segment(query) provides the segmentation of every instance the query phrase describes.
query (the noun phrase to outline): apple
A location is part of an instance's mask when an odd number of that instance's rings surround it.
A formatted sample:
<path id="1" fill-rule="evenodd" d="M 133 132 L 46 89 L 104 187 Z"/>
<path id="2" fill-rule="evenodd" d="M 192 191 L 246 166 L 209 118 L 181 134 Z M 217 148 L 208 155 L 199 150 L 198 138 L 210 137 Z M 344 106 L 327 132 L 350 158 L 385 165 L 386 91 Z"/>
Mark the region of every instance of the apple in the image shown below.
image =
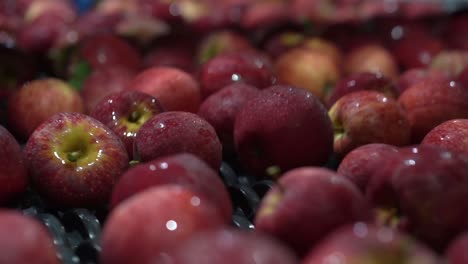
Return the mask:
<path id="1" fill-rule="evenodd" d="M 468 249 L 468 235 L 466 231 L 460 233 L 453 241 L 449 243 L 449 245 L 445 251 L 444 254 L 445 257 L 450 264 L 462 264 L 467 262 L 468 260 L 467 247 Z"/>
<path id="2" fill-rule="evenodd" d="M 337 65 L 341 65 L 343 61 L 343 55 L 341 49 L 334 43 L 322 37 L 309 37 L 304 39 L 300 46 L 304 48 L 305 48 L 319 52 L 327 55 L 332 58 L 332 59 L 336 64 Z"/>
<path id="3" fill-rule="evenodd" d="M 14 135 L 22 139 L 27 139 L 36 127 L 53 115 L 60 112 L 84 112 L 84 107 L 82 98 L 73 88 L 62 80 L 54 78 L 46 78 L 44 79 L 37 79 L 25 84 L 16 92 L 10 98 L 8 104 L 8 124 Z"/>
<path id="4" fill-rule="evenodd" d="M 381 93 L 376 91 L 365 90 L 347 94 L 342 97 L 333 105 L 329 111 L 329 115 L 334 127 L 334 150 L 337 155 L 344 156 L 352 150 L 360 146 L 371 143 L 381 143 L 399 146 L 409 145 L 411 136 L 410 124 L 403 109 L 399 105 L 396 100 Z"/>
<path id="5" fill-rule="evenodd" d="M 444 81 L 444 80 L 448 81 L 447 77 L 442 71 L 425 67 L 427 68 L 412 68 L 402 72 L 398 79 L 396 87 L 398 91 L 398 95 L 400 95 L 407 89 L 417 83 L 425 80 Z"/>
<path id="6" fill-rule="evenodd" d="M 353 73 L 362 72 L 373 72 L 384 76 L 392 80 L 396 80 L 398 77 L 399 71 L 397 63 L 395 59 L 392 55 L 387 49 L 380 45 L 376 44 L 370 44 L 366 45 L 363 45 L 355 48 L 348 53 L 344 60 L 344 64 L 345 72 L 349 74 Z"/>
<path id="7" fill-rule="evenodd" d="M 4 127 L 0 125 L 0 180 L 1 184 L 0 199 L 0 203 L 3 204 L 12 200 L 25 192 L 29 182 L 27 170 L 22 151 L 18 142 L 10 132 Z"/>
<path id="8" fill-rule="evenodd" d="M 230 198 L 227 190 L 217 172 L 207 164 L 195 155 L 188 153 L 180 153 L 161 157 L 144 163 L 138 164 L 128 170 L 120 177 L 113 190 L 110 205 L 113 209 L 119 204 L 133 195 L 151 187 L 170 184 L 176 184 L 191 188 L 201 193 L 213 202 L 228 222 L 231 218 L 232 214 L 232 207 Z"/>
<path id="9" fill-rule="evenodd" d="M 202 94 L 204 98 L 216 92 L 226 86 L 233 83 L 240 82 L 254 86 L 260 89 L 265 88 L 275 83 L 276 79 L 272 63 L 265 55 L 255 51 L 245 51 L 232 52 L 218 55 L 202 65 L 199 75 L 199 79 L 201 86 Z"/>
<path id="10" fill-rule="evenodd" d="M 466 87 L 468 87 L 468 66 L 466 67 L 465 67 L 463 71 L 461 71 L 456 80 L 457 82 L 462 83 L 460 84 Z"/>
<path id="11" fill-rule="evenodd" d="M 398 99 L 399 104 L 402 106 L 410 123 L 412 143 L 419 143 L 430 130 L 443 122 L 451 119 L 468 118 L 468 90 L 460 84 L 452 81 L 443 81 L 427 80 L 415 84 L 403 92 Z"/>
<path id="12" fill-rule="evenodd" d="M 450 16 L 448 25 L 446 27 L 444 38 L 452 49 L 464 50 L 468 49 L 468 37 L 464 33 L 468 25 L 468 20 L 466 17 L 466 13 L 461 12 L 460 14 L 456 15 Z"/>
<path id="13" fill-rule="evenodd" d="M 358 221 L 366 221 L 370 219 L 370 209 L 364 197 L 353 183 L 344 177 L 330 170 L 317 167 L 300 167 L 285 173 L 272 188 L 267 192 L 262 201 L 255 217 L 255 226 L 257 232 L 269 234 L 286 244 L 296 252 L 299 256 L 303 256 L 322 239 L 338 227 Z"/>
<path id="14" fill-rule="evenodd" d="M 143 162 L 152 160 L 163 156 L 185 152 L 191 153 L 197 156 L 209 164 L 213 169 L 218 170 L 220 167 L 222 159 L 222 146 L 214 128 L 203 118 L 193 113 L 178 111 L 168 111 L 153 116 L 141 126 L 135 138 L 134 144 L 138 159 Z"/>
<path id="15" fill-rule="evenodd" d="M 132 71 L 127 68 L 118 65 L 116 66 L 112 66 L 100 68 L 93 70 L 90 75 L 86 77 L 80 90 L 80 93 L 83 99 L 85 105 L 86 113 L 90 113 L 94 108 L 98 102 L 111 93 L 121 91 L 125 89 L 129 84 L 136 74 Z"/>
<path id="16" fill-rule="evenodd" d="M 251 172 L 260 177 L 274 173 L 269 176 L 279 176 L 278 171 L 283 172 L 300 166 L 315 165 L 319 166 L 325 164 L 331 156 L 333 148 L 333 129 L 325 107 L 315 95 L 304 89 L 287 86 L 275 85 L 258 92 L 256 96 L 245 102 L 237 114 L 234 125 L 234 139 L 236 150 L 243 165 Z"/>
<path id="17" fill-rule="evenodd" d="M 315 248 L 311 250 L 306 258 L 300 263 L 307 264 L 342 263 L 400 263 L 417 264 L 421 263 L 430 264 L 439 264 L 443 263 L 442 259 L 432 250 L 410 236 L 393 229 L 386 227 L 381 227 L 361 222 L 357 222 L 338 229 L 328 236 Z"/>
<path id="18" fill-rule="evenodd" d="M 275 69 L 279 83 L 289 85 L 308 90 L 314 94 L 322 100 L 326 97 L 328 93 L 339 79 L 341 75 L 339 66 L 334 60 L 334 58 L 322 52 L 315 51 L 309 48 L 297 48 L 284 52 L 275 62 Z"/>
<path id="19" fill-rule="evenodd" d="M 287 51 L 294 48 L 299 47 L 303 42 L 306 37 L 302 32 L 289 30 L 284 30 L 286 31 L 281 31 L 272 35 L 272 36 L 268 37 L 263 45 L 262 49 L 266 52 L 274 59 L 276 59 Z"/>
<path id="20" fill-rule="evenodd" d="M 23 215 L 21 212 L 11 209 L 0 209 L 0 263 L 13 263 L 22 264 L 31 263 L 54 264 L 62 263 L 57 256 L 57 249 L 50 234 L 43 224 L 31 217 Z"/>
<path id="21" fill-rule="evenodd" d="M 260 233 L 248 232 L 237 229 L 229 228 L 204 231 L 194 235 L 176 247 L 169 254 L 171 260 L 173 264 L 193 264 L 197 263 L 212 264 L 216 264 L 220 263 L 231 264 L 248 263 L 254 260 L 256 264 L 291 264 L 298 263 L 298 259 L 292 251 L 283 244 L 268 236 Z"/>
<path id="22" fill-rule="evenodd" d="M 129 157 L 132 159 L 134 150 L 134 140 L 141 126 L 152 117 L 164 111 L 164 110 L 158 100 L 151 95 L 133 90 L 125 90 L 123 91 L 111 93 L 100 101 L 97 104 L 89 115 L 97 120 L 101 122 L 109 128 L 121 139 L 125 146 Z"/>
<path id="23" fill-rule="evenodd" d="M 363 90 L 374 90 L 382 93 L 392 98 L 397 98 L 398 96 L 394 82 L 388 78 L 378 74 L 370 72 L 362 72 L 358 73 L 354 73 L 340 79 L 332 89 L 326 101 L 329 109 L 338 99 L 347 94 L 353 92 Z"/>
<path id="24" fill-rule="evenodd" d="M 371 143 L 356 148 L 344 156 L 337 169 L 337 173 L 347 178 L 352 182 L 364 193 L 367 188 L 368 182 L 373 175 L 390 156 L 398 153 L 398 147 L 386 144 L 378 143 Z"/>
<path id="25" fill-rule="evenodd" d="M 151 95 L 158 99 L 164 108 L 169 111 L 178 111 L 197 112 L 201 102 L 201 92 L 199 84 L 191 75 L 181 70 L 174 67 L 152 67 L 139 73 L 131 82 L 127 88 L 130 89 L 146 93 Z"/>
<path id="26" fill-rule="evenodd" d="M 431 69 L 435 69 L 440 71 L 444 73 L 450 77 L 457 77 L 468 65 L 468 51 L 462 50 L 442 50 L 438 55 L 434 57 L 429 65 Z"/>
<path id="27" fill-rule="evenodd" d="M 290 15 L 288 11 L 288 1 L 283 0 L 275 1 L 253 1 L 247 5 L 239 23 L 244 29 L 249 30 L 264 29 L 273 28 L 276 26 L 280 26 L 288 23 L 290 19 Z"/>
<path id="28" fill-rule="evenodd" d="M 468 198 L 468 180 L 466 176 L 468 172 L 468 156 L 461 153 L 450 151 L 436 146 L 419 145 L 421 146 L 401 148 L 397 155 L 391 156 L 373 176 L 370 181 L 366 193 L 367 199 L 372 202 L 377 211 L 383 212 L 387 219 L 378 219 L 403 230 L 413 235 L 437 250 L 443 250 L 453 238 L 467 228 L 466 214 L 467 206 L 460 202 Z"/>
<path id="29" fill-rule="evenodd" d="M 455 151 L 462 152 L 468 155 L 468 119 L 453 119 L 444 122 L 434 128 L 426 134 L 421 143 L 423 145 L 428 145 L 439 146 L 447 149 L 451 151 Z"/>
<path id="30" fill-rule="evenodd" d="M 184 71 L 192 75 L 195 71 L 195 68 L 192 51 L 188 50 L 188 48 L 181 45 L 178 45 L 171 42 L 170 44 L 159 46 L 159 45 L 153 48 L 145 54 L 144 61 L 145 68 L 158 67 L 173 67 Z M 176 41 L 184 41 L 182 40 L 173 40 Z"/>
<path id="31" fill-rule="evenodd" d="M 204 100 L 199 109 L 198 114 L 210 123 L 214 127 L 219 138 L 223 146 L 223 152 L 225 157 L 233 156 L 235 154 L 234 139 L 234 128 L 235 118 L 245 102 L 255 96 L 259 91 L 257 88 L 247 84 L 241 83 L 234 83 L 223 88 L 217 92 L 211 95 Z"/>
<path id="32" fill-rule="evenodd" d="M 40 194 L 48 200 L 50 204 L 59 207 L 99 207 L 108 202 L 114 184 L 128 166 L 129 160 L 125 147 L 119 137 L 103 124 L 95 119 L 81 113 L 59 113 L 52 116 L 42 123 L 30 136 L 24 148 L 25 157 L 33 184 Z"/>
<path id="33" fill-rule="evenodd" d="M 187 239 L 197 232 L 225 227 L 227 223 L 215 206 L 203 196 L 185 187 L 173 185 L 165 185 L 150 188 L 139 193 L 128 199 L 112 210 L 104 226 L 102 233 L 101 245 L 102 249 L 99 258 L 99 263 L 106 264 L 118 264 L 137 263 L 141 264 L 160 263 L 166 263 L 167 256 L 170 249 Z"/>

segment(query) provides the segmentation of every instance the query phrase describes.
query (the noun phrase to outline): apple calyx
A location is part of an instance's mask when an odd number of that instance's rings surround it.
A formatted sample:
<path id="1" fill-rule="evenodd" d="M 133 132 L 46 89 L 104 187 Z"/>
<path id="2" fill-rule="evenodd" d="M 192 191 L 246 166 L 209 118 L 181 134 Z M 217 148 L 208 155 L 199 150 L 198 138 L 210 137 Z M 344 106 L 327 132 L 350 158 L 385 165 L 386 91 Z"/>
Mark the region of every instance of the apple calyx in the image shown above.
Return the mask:
<path id="1" fill-rule="evenodd" d="M 62 163 L 67 164 L 73 164 L 79 167 L 83 167 L 99 158 L 99 150 L 97 145 L 93 143 L 94 141 L 93 136 L 88 132 L 87 132 L 83 126 L 76 126 L 78 127 L 71 128 L 67 130 L 59 136 L 59 141 L 60 143 L 55 146 L 54 151 L 54 155 L 61 160 Z"/>
<path id="2" fill-rule="evenodd" d="M 378 225 L 385 226 L 396 229 L 400 227 L 400 225 L 404 223 L 399 209 L 395 207 L 390 207 L 392 208 L 376 208 L 375 211 L 375 216 L 376 222 Z"/>
<path id="3" fill-rule="evenodd" d="M 121 123 L 125 125 L 127 128 L 129 132 L 136 133 L 143 124 L 153 116 L 153 114 L 149 108 L 143 105 L 138 105 L 131 111 L 129 115 L 122 118 L 122 122 Z"/>

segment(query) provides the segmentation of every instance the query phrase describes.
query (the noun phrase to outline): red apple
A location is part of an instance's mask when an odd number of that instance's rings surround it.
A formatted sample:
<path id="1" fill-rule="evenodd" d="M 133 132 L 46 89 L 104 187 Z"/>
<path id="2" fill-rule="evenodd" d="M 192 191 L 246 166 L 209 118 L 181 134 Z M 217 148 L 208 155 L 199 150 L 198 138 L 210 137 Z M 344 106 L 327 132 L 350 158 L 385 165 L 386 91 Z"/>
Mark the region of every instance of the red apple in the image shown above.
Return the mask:
<path id="1" fill-rule="evenodd" d="M 468 119 L 453 119 L 444 122 L 437 126 L 427 133 L 421 143 L 423 145 L 430 145 L 442 147 L 447 149 L 451 151 L 455 151 L 462 152 L 468 155 Z"/>
<path id="2" fill-rule="evenodd" d="M 45 226 L 32 217 L 26 216 L 17 211 L 9 209 L 2 209 L 0 212 L 0 263 L 25 264 L 30 263 L 53 264 L 59 264 L 61 262 L 57 256 L 57 249 L 51 236 Z"/>
<path id="3" fill-rule="evenodd" d="M 446 250 L 445 249 L 444 255 L 449 263 L 452 264 L 462 264 L 467 263 L 468 259 L 468 250 L 467 252 L 468 244 L 468 234 L 465 230 L 465 232 L 463 232 L 459 235 L 451 242 L 450 243 Z"/>
<path id="4" fill-rule="evenodd" d="M 451 119 L 464 118 L 468 118 L 468 89 L 454 82 L 444 81 L 427 80 L 415 84 L 403 92 L 398 99 L 398 101 L 405 111 L 411 126 L 412 142 L 419 143 L 430 130 L 443 122 Z"/>
<path id="5" fill-rule="evenodd" d="M 62 80 L 53 78 L 46 78 L 31 81 L 20 88 L 10 99 L 8 103 L 8 123 L 15 135 L 22 139 L 27 139 L 36 127 L 53 115 L 62 112 L 84 112 L 83 102 L 78 92 Z"/>
<path id="6" fill-rule="evenodd" d="M 12 199 L 17 197 L 25 191 L 28 185 L 29 180 L 23 154 L 19 144 L 10 132 L 4 127 L 0 125 L 0 179 L 1 185 L 0 198 L 0 203 L 4 204 Z"/>
<path id="7" fill-rule="evenodd" d="M 448 81 L 447 77 L 442 71 L 434 69 L 426 68 L 412 68 L 414 69 L 409 69 L 403 72 L 399 77 L 397 84 L 398 95 L 400 95 L 407 89 L 417 83 L 426 80 L 441 81 L 445 80 Z"/>
<path id="8" fill-rule="evenodd" d="M 209 122 L 214 127 L 223 146 L 223 151 L 226 156 L 229 156 L 235 153 L 234 140 L 234 127 L 235 119 L 243 104 L 257 94 L 259 90 L 255 87 L 241 83 L 236 83 L 227 86 L 206 98 L 201 105 L 198 114 Z"/>
<path id="9" fill-rule="evenodd" d="M 263 29 L 268 28 L 273 28 L 277 26 L 283 25 L 289 22 L 290 18 L 290 14 L 288 8 L 289 1 L 281 0 L 275 0 L 273 1 L 253 1 L 247 5 L 243 14 L 242 14 L 240 23 L 242 27 L 247 30 Z"/>
<path id="10" fill-rule="evenodd" d="M 466 12 L 462 12 L 449 17 L 449 22 L 444 33 L 444 37 L 448 44 L 451 48 L 455 49 L 468 50 L 468 38 L 465 32 L 468 25 L 468 20 L 466 16 Z"/>
<path id="11" fill-rule="evenodd" d="M 160 263 L 166 263 L 167 255 L 169 250 L 197 232 L 225 227 L 226 222 L 213 204 L 201 195 L 185 187 L 170 185 L 153 187 L 133 196 L 122 203 L 111 212 L 104 226 L 101 242 L 102 246 L 99 263 L 106 264 L 118 264 L 137 263 L 141 264 Z"/>
<path id="12" fill-rule="evenodd" d="M 463 86 L 468 87 L 468 66 L 462 71 L 461 71 L 456 80 L 458 82 L 462 84 Z"/>
<path id="13" fill-rule="evenodd" d="M 325 53 L 306 48 L 295 48 L 284 53 L 275 61 L 275 70 L 278 78 L 278 82 L 284 84 L 306 89 L 314 94 L 322 100 L 323 100 L 330 90 L 339 79 L 341 74 L 338 63 L 337 65 L 334 58 Z"/>
<path id="14" fill-rule="evenodd" d="M 263 50 L 267 52 L 274 60 L 289 50 L 300 46 L 303 42 L 306 36 L 303 33 L 295 31 L 281 31 L 281 32 L 274 34 L 266 40 L 263 46 Z"/>
<path id="15" fill-rule="evenodd" d="M 117 135 L 103 124 L 95 119 L 80 113 L 60 113 L 51 117 L 41 124 L 28 139 L 24 151 L 33 182 L 38 191 L 53 205 L 63 207 L 99 207 L 108 201 L 114 184 L 128 166 L 129 159 L 125 147 Z"/>
<path id="16" fill-rule="evenodd" d="M 405 113 L 396 100 L 379 92 L 373 91 L 357 91 L 346 95 L 342 97 L 333 105 L 329 111 L 329 115 L 333 125 L 335 133 L 334 142 L 334 151 L 339 155 L 345 155 L 354 149 L 360 146 L 371 143 L 383 143 L 397 146 L 401 146 L 409 144 L 411 135 L 410 124 Z"/>
<path id="17" fill-rule="evenodd" d="M 333 139 L 333 130 L 326 109 L 317 97 L 304 89 L 277 85 L 260 91 L 256 96 L 244 103 L 237 115 L 234 126 L 234 139 L 237 152 L 242 163 L 246 168 L 258 176 L 268 175 L 272 169 L 286 171 L 297 167 L 309 165 L 322 165 L 326 163 L 332 153 Z"/>
<path id="18" fill-rule="evenodd" d="M 340 163 L 338 168 L 337 173 L 347 178 L 352 182 L 364 193 L 367 187 L 369 181 L 372 176 L 390 156 L 398 153 L 398 148 L 391 145 L 379 143 L 371 143 L 356 148 L 347 154 Z"/>
<path id="19" fill-rule="evenodd" d="M 165 45 L 161 46 L 157 46 L 153 48 L 145 55 L 144 60 L 145 68 L 158 67 L 173 67 L 184 71 L 191 74 L 195 72 L 195 63 L 193 57 L 192 51 L 188 50 L 186 47 L 172 43 Z M 176 41 L 184 41 L 182 40 L 173 40 Z"/>
<path id="20" fill-rule="evenodd" d="M 138 74 L 128 86 L 131 89 L 146 93 L 151 95 L 158 99 L 164 108 L 169 111 L 178 111 L 197 112 L 201 101 L 201 92 L 198 82 L 189 74 L 183 71 L 173 67 L 152 67 Z"/>
<path id="21" fill-rule="evenodd" d="M 443 263 L 442 259 L 433 251 L 415 239 L 408 235 L 386 227 L 380 227 L 370 224 L 359 222 L 340 228 L 324 239 L 316 248 L 312 249 L 302 263 L 307 264 L 344 263 L 379 263 L 438 264 Z"/>
<path id="22" fill-rule="evenodd" d="M 213 169 L 218 170 L 220 167 L 222 159 L 222 146 L 214 128 L 205 120 L 201 117 L 193 113 L 176 111 L 167 111 L 154 116 L 144 123 L 140 128 L 135 138 L 135 149 L 138 158 L 142 161 L 149 161 L 163 156 L 185 152 L 191 153 L 197 156 L 209 164 Z"/>
<path id="23" fill-rule="evenodd" d="M 256 264 L 291 264 L 298 263 L 298 259 L 291 250 L 281 243 L 264 234 L 242 231 L 238 229 L 227 228 L 225 229 L 204 231 L 194 235 L 176 247 L 169 254 L 173 264 L 195 264 L 199 263 L 210 264 L 217 264 L 221 263 L 230 264 L 248 263 L 254 260 Z"/>
<path id="24" fill-rule="evenodd" d="M 256 231 L 272 235 L 292 248 L 302 257 L 322 239 L 339 226 L 369 219 L 370 213 L 366 200 L 356 187 L 347 179 L 330 170 L 316 167 L 302 167 L 290 171 L 283 175 L 275 186 L 267 192 L 262 201 L 255 218 Z"/>
<path id="25" fill-rule="evenodd" d="M 112 130 L 121 139 L 125 146 L 129 157 L 133 159 L 134 145 L 134 140 L 141 126 L 152 117 L 164 111 L 158 100 L 151 95 L 133 90 L 123 90 L 125 91 L 115 92 L 110 94 L 98 102 L 96 106 L 90 114 L 90 116 L 101 122 Z"/>
<path id="26" fill-rule="evenodd" d="M 112 208 L 116 207 L 118 204 L 139 192 L 154 186 L 173 184 L 181 185 L 192 189 L 201 193 L 213 202 L 228 222 L 232 216 L 232 207 L 230 198 L 227 190 L 217 172 L 207 164 L 193 154 L 185 153 L 180 153 L 159 158 L 135 166 L 126 171 L 119 179 L 113 190 L 110 204 Z"/>
<path id="27" fill-rule="evenodd" d="M 387 49 L 380 45 L 373 44 L 369 44 L 358 47 L 350 51 L 345 59 L 344 64 L 345 70 L 348 74 L 360 72 L 373 72 L 384 76 L 393 80 L 397 80 L 399 72 L 397 63 L 395 59 Z"/>

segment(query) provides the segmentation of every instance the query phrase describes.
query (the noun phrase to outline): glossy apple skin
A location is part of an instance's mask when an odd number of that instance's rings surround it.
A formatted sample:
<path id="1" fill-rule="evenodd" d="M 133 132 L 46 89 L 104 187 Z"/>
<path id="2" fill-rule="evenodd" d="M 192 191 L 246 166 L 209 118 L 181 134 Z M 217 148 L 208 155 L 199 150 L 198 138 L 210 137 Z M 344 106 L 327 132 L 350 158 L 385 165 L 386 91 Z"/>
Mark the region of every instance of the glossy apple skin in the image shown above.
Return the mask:
<path id="1" fill-rule="evenodd" d="M 256 95 L 260 91 L 255 87 L 241 83 L 236 83 L 229 85 L 206 98 L 201 105 L 198 114 L 209 122 L 214 127 L 223 146 L 223 153 L 227 156 L 231 156 L 235 154 L 234 139 L 234 128 L 235 118 L 245 102 Z"/>
<path id="2" fill-rule="evenodd" d="M 222 159 L 222 146 L 214 128 L 205 120 L 201 117 L 193 113 L 177 111 L 167 111 L 154 116 L 142 125 L 135 138 L 135 145 L 138 157 L 143 162 L 152 160 L 162 156 L 186 152 L 194 154 L 209 164 L 213 169 L 218 170 L 220 167 Z"/>
<path id="3" fill-rule="evenodd" d="M 100 68 L 93 70 L 91 74 L 84 80 L 83 85 L 80 91 L 83 101 L 85 105 L 86 113 L 90 113 L 94 108 L 98 102 L 111 93 L 124 90 L 129 84 L 136 74 L 132 71 L 127 68 L 119 66 L 109 66 L 111 67 Z"/>
<path id="4" fill-rule="evenodd" d="M 345 95 L 350 93 L 362 90 L 374 90 L 383 93 L 389 97 L 393 98 L 397 98 L 397 92 L 394 83 L 389 79 L 381 75 L 376 74 L 371 72 L 361 72 L 352 74 L 351 74 L 339 80 L 331 91 L 330 95 L 327 99 L 327 104 L 329 109 L 339 98 Z"/>
<path id="5" fill-rule="evenodd" d="M 369 221 L 370 211 L 367 202 L 356 186 L 347 179 L 330 170 L 317 167 L 301 167 L 289 171 L 280 178 L 277 185 L 268 191 L 262 200 L 255 218 L 256 231 L 272 235 L 296 251 L 299 256 L 303 256 L 324 237 L 341 225 L 352 223 L 356 221 Z"/>
<path id="6" fill-rule="evenodd" d="M 0 244 L 1 248 L 0 253 L 0 263 L 12 263 L 23 264 L 32 263 L 53 264 L 57 264 L 61 263 L 57 256 L 57 250 L 50 234 L 43 224 L 31 217 L 23 215 L 21 212 L 9 209 L 2 209 L 0 212 Z"/>
<path id="7" fill-rule="evenodd" d="M 263 234 L 248 232 L 241 230 L 229 228 L 207 231 L 196 234 L 179 245 L 169 254 L 174 264 L 194 264 L 198 263 L 211 264 L 223 263 L 228 264 L 249 263 L 254 259 L 256 264 L 292 264 L 299 263 L 297 258 L 293 252 L 283 244 L 272 238 Z"/>
<path id="8" fill-rule="evenodd" d="M 371 143 L 356 148 L 347 154 L 340 163 L 337 169 L 337 173 L 347 178 L 352 182 L 364 193 L 367 187 L 368 182 L 375 172 L 380 169 L 383 163 L 392 155 L 396 155 L 398 152 L 398 147 L 386 144 L 378 143 Z"/>
<path id="9" fill-rule="evenodd" d="M 329 90 L 339 80 L 341 73 L 339 67 L 339 65 L 334 62 L 333 58 L 325 53 L 314 51 L 313 49 L 303 48 L 296 48 L 286 52 L 275 61 L 275 69 L 279 83 L 305 89 L 313 93 L 323 101 Z"/>
<path id="10" fill-rule="evenodd" d="M 315 248 L 311 250 L 306 258 L 300 263 L 307 264 L 320 264 L 327 263 L 333 260 L 341 261 L 341 263 L 397 263 L 420 264 L 424 263 L 431 264 L 440 264 L 445 263 L 438 257 L 436 253 L 408 235 L 387 227 L 381 227 L 360 222 L 358 222 L 338 229 L 326 238 Z"/>
<path id="11" fill-rule="evenodd" d="M 122 173 L 127 169 L 129 160 L 125 147 L 117 135 L 99 121 L 86 115 L 78 113 L 59 113 L 49 118 L 37 128 L 27 141 L 24 150 L 25 156 L 32 180 L 38 190 L 53 206 L 62 207 L 98 207 L 108 202 L 113 186 Z M 70 159 L 69 154 L 75 151 L 82 151 L 82 156 L 74 161 Z"/>
<path id="12" fill-rule="evenodd" d="M 412 140 L 413 143 L 419 143 L 430 130 L 445 121 L 453 119 L 464 118 L 468 118 L 468 90 L 460 84 L 454 82 L 429 80 L 417 83 L 409 88 L 400 95 L 398 101 L 405 111 L 411 126 Z"/>
<path id="13" fill-rule="evenodd" d="M 14 135 L 22 139 L 27 139 L 36 127 L 53 115 L 62 112 L 84 112 L 84 108 L 83 101 L 78 92 L 62 80 L 53 78 L 47 78 L 34 80 L 23 85 L 16 93 L 12 95 L 8 103 L 8 123 Z"/>
<path id="14" fill-rule="evenodd" d="M 29 179 L 22 151 L 18 142 L 10 132 L 4 127 L 0 126 L 0 199 L 0 203 L 3 204 L 17 197 L 25 191 L 28 185 Z"/>
<path id="15" fill-rule="evenodd" d="M 468 261 L 468 251 L 466 250 L 468 247 L 468 234 L 465 230 L 465 232 L 463 232 L 454 239 L 449 245 L 445 251 L 444 254 L 445 257 L 450 264 L 460 264 L 467 263 Z"/>
<path id="16" fill-rule="evenodd" d="M 390 157 L 370 180 L 367 190 L 366 196 L 376 207 L 385 210 L 398 210 L 399 222 L 404 225 L 396 225 L 438 250 L 443 250 L 451 240 L 462 231 L 467 229 L 466 213 L 468 206 L 460 202 L 468 198 L 468 180 L 466 176 L 468 172 L 468 156 L 461 153 L 453 152 L 439 147 L 419 145 L 421 146 L 401 148 L 398 155 Z"/>
<path id="17" fill-rule="evenodd" d="M 101 122 L 112 130 L 121 139 L 125 146 L 128 154 L 130 158 L 133 158 L 134 146 L 134 140 L 140 127 L 153 116 L 165 111 L 157 99 L 151 95 L 133 90 L 126 90 L 118 92 L 112 93 L 102 99 L 96 106 L 90 114 L 90 116 Z"/>
<path id="18" fill-rule="evenodd" d="M 468 155 L 468 119 L 455 119 L 446 121 L 432 129 L 424 138 L 421 143 L 423 145 L 430 145 L 442 147 L 447 149 L 451 151 L 461 152 Z"/>
<path id="19" fill-rule="evenodd" d="M 260 89 L 268 87 L 276 82 L 276 79 L 271 61 L 265 56 L 259 52 L 247 51 L 239 51 L 225 54 L 221 54 L 203 64 L 200 70 L 199 78 L 202 89 L 202 94 L 204 98 L 212 94 L 226 86 L 233 83 L 240 82 L 254 86 Z"/>
<path id="20" fill-rule="evenodd" d="M 212 32 L 201 39 L 200 43 L 197 49 L 196 59 L 199 64 L 202 64 L 217 56 L 221 54 L 245 50 L 253 50 L 253 46 L 251 45 L 249 40 L 244 35 L 228 30 L 221 30 Z"/>
<path id="21" fill-rule="evenodd" d="M 132 81 L 129 85 L 129 89 L 135 90 L 149 94 L 158 99 L 164 108 L 168 111 L 178 111 L 197 112 L 201 102 L 201 92 L 199 84 L 191 75 L 183 71 L 173 67 L 152 67 L 139 73 Z"/>
<path id="22" fill-rule="evenodd" d="M 287 86 L 275 85 L 261 91 L 253 98 L 247 101 L 237 114 L 234 126 L 234 139 L 237 152 L 242 163 L 246 168 L 259 177 L 267 175 L 266 170 L 272 166 L 277 166 L 283 172 L 296 167 L 311 165 L 319 166 L 325 164 L 333 152 L 333 129 L 325 107 L 316 96 L 304 89 Z"/>
<path id="23" fill-rule="evenodd" d="M 193 189 L 193 190 L 201 193 L 213 202 L 228 222 L 232 216 L 232 207 L 230 198 L 226 188 L 216 171 L 203 161 L 193 154 L 185 153 L 171 155 L 166 156 L 137 165 L 129 169 L 120 177 L 113 190 L 110 205 L 114 208 L 123 201 L 137 193 L 154 186 L 173 184 L 182 185 Z"/>
<path id="24" fill-rule="evenodd" d="M 401 74 L 397 82 L 398 95 L 400 95 L 406 90 L 417 83 L 425 80 L 444 81 L 448 81 L 447 77 L 444 73 L 440 71 L 435 69 L 425 68 L 413 68 L 405 71 Z"/>
<path id="25" fill-rule="evenodd" d="M 388 78 L 392 80 L 397 80 L 399 71 L 397 63 L 395 59 L 387 49 L 380 45 L 374 44 L 370 44 L 366 45 L 363 45 L 353 49 L 348 54 L 345 59 L 344 64 L 345 71 L 349 74 L 359 72 L 372 72 L 383 75 Z"/>
<path id="26" fill-rule="evenodd" d="M 410 124 L 402 108 L 398 105 L 397 101 L 379 92 L 373 91 L 359 91 L 345 95 L 340 98 L 332 107 L 329 111 L 329 115 L 335 129 L 334 148 L 335 153 L 341 156 L 345 155 L 354 149 L 365 144 L 376 143 L 381 143 L 399 146 L 403 146 L 409 144 L 411 135 Z"/>
<path id="27" fill-rule="evenodd" d="M 164 263 L 163 259 L 169 250 L 194 234 L 200 231 L 224 227 L 228 225 L 214 205 L 199 194 L 184 187 L 172 185 L 166 185 L 151 188 L 139 193 L 125 201 L 113 210 L 105 223 L 102 235 L 102 249 L 99 263 L 108 264 L 116 264 L 139 263 L 143 264 L 158 263 Z"/>

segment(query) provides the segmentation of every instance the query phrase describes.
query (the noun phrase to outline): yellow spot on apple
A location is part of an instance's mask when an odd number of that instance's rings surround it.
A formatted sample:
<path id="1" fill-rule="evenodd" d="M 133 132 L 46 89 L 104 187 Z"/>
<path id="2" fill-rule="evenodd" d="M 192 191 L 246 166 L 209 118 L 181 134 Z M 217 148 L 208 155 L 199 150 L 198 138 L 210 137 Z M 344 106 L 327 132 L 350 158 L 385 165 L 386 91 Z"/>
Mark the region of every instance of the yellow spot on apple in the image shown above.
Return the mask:
<path id="1" fill-rule="evenodd" d="M 265 203 L 259 211 L 257 217 L 262 217 L 272 215 L 280 202 L 283 196 L 283 195 L 280 190 L 278 190 L 274 192 L 269 194 L 264 201 Z"/>

